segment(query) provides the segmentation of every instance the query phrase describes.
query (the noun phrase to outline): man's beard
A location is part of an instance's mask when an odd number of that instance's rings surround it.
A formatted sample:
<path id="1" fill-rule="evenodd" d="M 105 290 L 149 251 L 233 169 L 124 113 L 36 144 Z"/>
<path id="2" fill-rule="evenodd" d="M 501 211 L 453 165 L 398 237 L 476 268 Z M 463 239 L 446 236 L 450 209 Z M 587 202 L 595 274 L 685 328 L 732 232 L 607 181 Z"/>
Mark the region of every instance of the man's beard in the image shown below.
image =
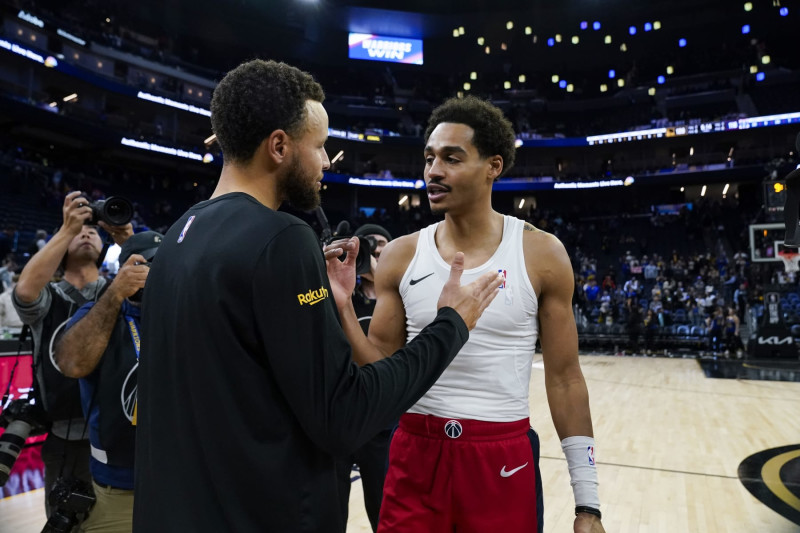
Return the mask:
<path id="1" fill-rule="evenodd" d="M 319 192 L 316 186 L 317 182 L 312 176 L 304 175 L 301 167 L 299 163 L 299 158 L 293 158 L 285 174 L 280 178 L 279 185 L 279 194 L 281 199 L 287 202 L 297 209 L 307 211 L 313 210 L 320 205 L 321 200 Z"/>

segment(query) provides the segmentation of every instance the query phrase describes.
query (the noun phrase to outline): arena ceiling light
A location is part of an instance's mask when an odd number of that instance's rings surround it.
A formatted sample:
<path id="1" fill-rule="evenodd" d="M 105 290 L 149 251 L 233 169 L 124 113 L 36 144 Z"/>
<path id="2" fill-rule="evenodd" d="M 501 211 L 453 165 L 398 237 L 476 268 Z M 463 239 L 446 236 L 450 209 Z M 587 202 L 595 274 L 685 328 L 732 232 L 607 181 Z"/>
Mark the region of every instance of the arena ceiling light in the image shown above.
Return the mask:
<path id="1" fill-rule="evenodd" d="M 609 87 L 605 84 L 601 84 L 600 87 L 600 92 L 604 92 L 603 93 L 607 92 L 608 88 Z"/>
<path id="2" fill-rule="evenodd" d="M 580 41 L 579 36 L 575 35 L 577 36 L 573 36 L 571 40 L 572 44 L 576 45 L 579 44 Z"/>
<path id="3" fill-rule="evenodd" d="M 768 55 L 764 55 L 761 59 L 762 64 L 766 65 L 771 63 L 771 57 Z"/>
<path id="4" fill-rule="evenodd" d="M 477 39 L 477 43 L 479 46 L 483 46 L 485 41 L 483 37 L 478 37 Z"/>
<path id="5" fill-rule="evenodd" d="M 506 29 L 508 30 L 512 30 L 514 26 L 514 25 L 513 21 L 508 21 L 506 24 Z"/>
<path id="6" fill-rule="evenodd" d="M 748 12 L 752 11 L 753 7 L 753 4 L 750 2 L 746 2 L 744 5 L 744 9 L 747 13 Z"/>
<path id="7" fill-rule="evenodd" d="M 700 196 L 703 197 L 705 196 L 707 190 L 707 186 L 705 185 L 703 185 L 701 191 Z"/>
<path id="8" fill-rule="evenodd" d="M 616 77 L 616 73 L 614 69 L 610 69 L 608 72 L 608 76 L 610 79 L 614 79 Z"/>
<path id="9" fill-rule="evenodd" d="M 73 93 L 69 95 L 68 95 L 63 98 L 63 101 L 66 102 L 76 101 L 78 98 L 78 97 L 77 93 Z"/>
<path id="10" fill-rule="evenodd" d="M 522 200 L 521 198 L 519 205 L 518 204 L 518 209 L 522 209 L 523 205 L 524 206 L 525 201 L 524 197 Z"/>
<path id="11" fill-rule="evenodd" d="M 651 96 L 655 96 L 656 92 L 656 89 L 653 87 L 652 87 L 648 89 L 648 95 Z"/>
<path id="12" fill-rule="evenodd" d="M 408 201 L 409 197 L 408 195 L 403 195 L 398 202 L 398 205 L 402 205 Z"/>
<path id="13" fill-rule="evenodd" d="M 473 80 L 477 80 L 477 72 L 474 71 L 470 73 L 470 79 Z"/>
<path id="14" fill-rule="evenodd" d="M 463 26 L 459 26 L 461 27 L 458 27 L 458 31 L 459 35 L 465 35 L 465 28 Z"/>
<path id="15" fill-rule="evenodd" d="M 604 39 L 604 43 L 607 44 L 607 45 L 612 43 L 612 39 L 611 35 L 606 35 Z"/>
<path id="16" fill-rule="evenodd" d="M 215 142 L 217 138 L 216 134 L 212 134 L 211 136 L 207 137 L 204 141 L 204 145 L 209 146 L 214 142 Z"/>
<path id="17" fill-rule="evenodd" d="M 681 47 L 682 48 L 687 46 L 687 40 L 684 38 L 680 38 L 678 42 L 679 47 Z"/>
<path id="18" fill-rule="evenodd" d="M 558 83 L 560 79 L 559 76 L 560 75 L 555 74 L 553 76 L 552 74 L 551 81 L 553 83 Z"/>
<path id="19" fill-rule="evenodd" d="M 749 24 L 746 24 L 742 26 L 741 33 L 744 34 L 749 34 L 751 30 L 751 28 Z"/>
<path id="20" fill-rule="evenodd" d="M 526 26 L 524 30 L 526 36 L 527 35 L 531 35 L 532 33 L 532 29 L 530 26 Z"/>
<path id="21" fill-rule="evenodd" d="M 784 17 L 788 16 L 789 11 L 787 7 L 782 7 L 779 11 L 780 16 Z"/>
<path id="22" fill-rule="evenodd" d="M 726 195 L 729 189 L 729 183 L 726 183 L 722 192 L 723 196 Z"/>
<path id="23" fill-rule="evenodd" d="M 670 75 L 674 74 L 674 67 L 670 65 L 671 66 L 667 66 L 666 71 L 667 74 Z"/>
<path id="24" fill-rule="evenodd" d="M 504 85 L 503 83 L 504 89 L 508 90 L 511 89 L 511 82 L 509 81 L 504 81 Z"/>
<path id="25" fill-rule="evenodd" d="M 340 150 L 334 157 L 330 162 L 331 166 L 337 162 L 343 159 L 344 151 L 345 150 Z"/>
<path id="26" fill-rule="evenodd" d="M 656 30 L 660 30 L 662 26 L 661 22 L 659 21 L 655 21 L 653 24 L 653 29 Z"/>
<path id="27" fill-rule="evenodd" d="M 456 38 L 460 36 L 458 29 L 453 29 L 453 30 L 452 34 L 454 38 Z"/>
<path id="28" fill-rule="evenodd" d="M 593 28 L 595 31 L 599 31 L 601 28 L 601 24 L 599 21 L 595 21 L 593 24 Z"/>
<path id="29" fill-rule="evenodd" d="M 469 82 L 465 82 L 463 85 L 463 89 L 466 91 L 468 91 L 471 89 L 471 85 Z"/>
<path id="30" fill-rule="evenodd" d="M 525 83 L 526 81 L 526 76 L 523 74 L 521 74 L 520 76 L 519 74 L 518 81 L 521 83 Z"/>

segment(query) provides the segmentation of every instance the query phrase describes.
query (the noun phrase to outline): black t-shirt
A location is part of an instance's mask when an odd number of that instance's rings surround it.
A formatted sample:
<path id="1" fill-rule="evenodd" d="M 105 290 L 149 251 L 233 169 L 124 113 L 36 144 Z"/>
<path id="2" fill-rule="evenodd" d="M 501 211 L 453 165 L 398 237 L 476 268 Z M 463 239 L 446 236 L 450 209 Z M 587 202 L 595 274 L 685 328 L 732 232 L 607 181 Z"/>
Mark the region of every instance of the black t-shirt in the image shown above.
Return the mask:
<path id="1" fill-rule="evenodd" d="M 437 379 L 467 339 L 469 333 L 460 317 L 451 308 L 440 311 L 436 320 L 413 341 L 390 358 L 361 368 L 351 361 L 351 350 L 341 329 L 318 238 L 307 224 L 288 214 L 272 211 L 244 193 L 232 193 L 195 205 L 167 233 L 153 262 L 143 300 L 142 347 L 138 377 L 138 421 L 136 451 L 134 531 L 138 533 L 207 532 L 343 532 L 346 528 L 338 504 L 334 456 L 350 453 L 415 403 Z"/>

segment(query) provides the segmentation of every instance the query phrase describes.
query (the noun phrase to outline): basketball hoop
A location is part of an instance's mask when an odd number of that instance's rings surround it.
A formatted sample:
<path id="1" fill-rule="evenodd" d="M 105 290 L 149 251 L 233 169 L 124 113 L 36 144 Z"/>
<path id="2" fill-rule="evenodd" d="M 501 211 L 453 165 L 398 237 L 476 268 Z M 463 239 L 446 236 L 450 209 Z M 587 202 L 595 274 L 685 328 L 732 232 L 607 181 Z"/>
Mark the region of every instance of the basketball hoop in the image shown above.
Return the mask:
<path id="1" fill-rule="evenodd" d="M 800 253 L 799 253 L 783 249 L 778 251 L 778 256 L 784 264 L 786 274 L 787 273 L 800 271 Z"/>

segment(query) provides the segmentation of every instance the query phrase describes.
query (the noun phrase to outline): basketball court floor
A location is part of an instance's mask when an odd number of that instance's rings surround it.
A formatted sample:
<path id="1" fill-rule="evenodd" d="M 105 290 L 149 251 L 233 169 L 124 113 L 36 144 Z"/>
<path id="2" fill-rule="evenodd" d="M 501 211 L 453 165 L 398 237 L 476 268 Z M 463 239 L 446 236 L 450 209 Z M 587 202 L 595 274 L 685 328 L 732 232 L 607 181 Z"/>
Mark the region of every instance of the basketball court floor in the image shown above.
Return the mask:
<path id="1" fill-rule="evenodd" d="M 590 393 L 604 526 L 609 533 L 684 533 L 799 533 L 800 527 L 800 382 L 706 378 L 697 360 L 685 359 L 601 356 L 581 356 L 581 363 Z M 541 356 L 536 356 L 531 381 L 531 407 L 533 424 L 541 439 L 541 469 L 544 488 L 545 532 L 572 532 L 573 501 L 566 464 L 547 407 Z M 42 490 L 0 500 L 0 533 L 39 533 L 44 523 Z M 363 507 L 360 481 L 355 481 L 352 488 L 348 533 L 371 531 Z M 745 469 L 750 483 L 761 487 L 765 504 L 750 493 L 740 479 L 740 465 L 750 456 L 780 447 L 788 447 L 765 455 Z"/>

